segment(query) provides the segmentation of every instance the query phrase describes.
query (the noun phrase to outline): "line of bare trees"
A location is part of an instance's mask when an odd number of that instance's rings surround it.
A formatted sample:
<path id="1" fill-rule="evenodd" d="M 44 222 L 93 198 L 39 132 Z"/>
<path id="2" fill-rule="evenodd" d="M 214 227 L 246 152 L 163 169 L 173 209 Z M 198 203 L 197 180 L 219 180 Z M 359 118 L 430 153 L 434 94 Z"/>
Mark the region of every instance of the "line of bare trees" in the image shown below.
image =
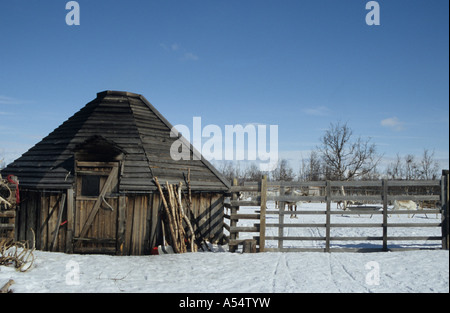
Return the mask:
<path id="1" fill-rule="evenodd" d="M 398 180 L 436 179 L 440 173 L 439 164 L 434 156 L 434 152 L 424 148 L 422 157 L 418 158 L 410 154 L 403 156 L 397 154 L 397 158 L 380 171 L 380 166 L 383 156 L 377 152 L 376 145 L 369 139 L 355 138 L 352 130 L 346 123 L 331 124 L 329 128 L 320 139 L 320 144 L 305 157 L 300 157 L 298 173 L 294 170 L 286 159 L 280 159 L 275 170 L 269 173 L 263 173 L 255 163 L 245 167 L 240 164 L 229 161 L 219 164 L 218 168 L 230 181 L 235 177 L 242 181 L 255 181 L 260 179 L 261 175 L 268 174 L 269 179 L 273 181 L 306 181 L 337 180 L 341 181 L 354 180 L 373 180 L 384 178 Z"/>

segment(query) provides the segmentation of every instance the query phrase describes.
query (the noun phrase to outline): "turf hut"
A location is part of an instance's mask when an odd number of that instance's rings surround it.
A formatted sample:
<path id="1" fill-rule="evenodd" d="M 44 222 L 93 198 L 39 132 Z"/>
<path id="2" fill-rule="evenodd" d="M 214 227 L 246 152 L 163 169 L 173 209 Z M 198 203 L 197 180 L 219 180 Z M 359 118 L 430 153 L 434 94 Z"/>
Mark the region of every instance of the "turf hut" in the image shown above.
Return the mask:
<path id="1" fill-rule="evenodd" d="M 224 196 L 230 185 L 219 172 L 206 160 L 193 157 L 194 149 L 184 138 L 171 136 L 172 125 L 141 95 L 127 92 L 105 91 L 97 94 L 97 97 L 1 172 L 4 177 L 11 174 L 18 177 L 21 202 L 17 210 L 16 240 L 32 240 L 34 230 L 37 249 L 73 253 L 104 253 L 124 255 L 138 255 L 149 254 L 153 248 L 163 243 L 161 216 L 165 216 L 163 202 L 154 180 L 156 176 L 162 185 L 183 183 L 186 191 L 188 172 L 190 172 L 191 206 L 186 213 L 198 238 L 203 238 L 212 242 L 221 241 L 223 234 L 223 210 Z M 190 160 L 173 160 L 169 150 L 176 139 L 192 154 Z"/>

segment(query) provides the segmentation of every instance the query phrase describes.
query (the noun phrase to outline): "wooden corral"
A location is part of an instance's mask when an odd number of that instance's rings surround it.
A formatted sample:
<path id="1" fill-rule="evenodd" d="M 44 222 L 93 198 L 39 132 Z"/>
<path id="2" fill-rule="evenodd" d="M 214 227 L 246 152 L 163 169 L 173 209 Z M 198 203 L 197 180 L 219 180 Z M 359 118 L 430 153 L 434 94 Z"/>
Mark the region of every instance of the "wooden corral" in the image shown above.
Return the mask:
<path id="1" fill-rule="evenodd" d="M 203 159 L 194 158 L 194 148 L 182 137 L 171 134 L 172 126 L 143 96 L 127 92 L 107 91 L 97 94 L 97 97 L 21 157 L 2 170 L 3 175 L 13 174 L 19 177 L 21 202 L 17 209 L 16 226 L 16 240 L 32 240 L 32 228 L 36 234 L 36 247 L 41 250 L 74 253 L 101 253 L 125 255 L 141 255 L 151 253 L 153 248 L 163 243 L 161 227 L 163 214 L 161 198 L 154 181 L 155 176 L 163 183 L 177 184 L 182 181 L 186 189 L 189 172 L 189 184 L 192 194 L 192 205 L 188 214 L 196 236 L 214 243 L 222 240 L 224 196 L 231 186 L 210 163 Z M 190 151 L 190 160 L 174 160 L 169 152 L 175 140 Z"/>
<path id="2" fill-rule="evenodd" d="M 231 200 L 224 205 L 231 211 L 224 216 L 229 221 L 224 227 L 229 233 L 229 243 L 230 251 L 234 252 L 240 244 L 245 245 L 249 239 L 240 238 L 238 234 L 247 233 L 253 233 L 259 252 L 275 251 L 280 252 L 303 252 L 307 251 L 338 252 L 350 251 L 355 252 L 405 250 L 409 248 L 389 248 L 389 243 L 394 241 L 425 242 L 436 241 L 435 248 L 449 249 L 449 170 L 444 170 L 440 180 L 390 181 L 386 180 L 370 181 L 330 181 L 308 182 L 267 182 L 266 176 L 259 182 L 246 182 L 243 186 L 239 186 L 236 179 L 231 188 Z M 332 217 L 342 215 L 344 211 L 340 210 L 331 210 L 331 204 L 346 200 L 352 203 L 371 204 L 376 203 L 380 205 L 349 205 L 345 211 L 345 215 L 358 215 L 381 216 L 382 222 L 375 223 L 334 223 Z M 435 223 L 430 222 L 424 223 L 420 222 L 396 223 L 390 222 L 390 214 L 434 214 L 442 216 L 440 221 Z M 377 228 L 382 231 L 381 235 L 375 236 L 347 237 L 332 236 L 331 230 L 336 228 Z M 388 203 L 398 200 L 409 200 L 415 203 L 434 203 L 432 208 L 397 211 L 388 210 Z M 326 202 L 326 210 L 311 210 L 285 211 L 285 203 L 301 202 Z M 286 223 L 284 215 L 317 215 L 325 217 L 325 223 L 307 223 L 303 222 L 291 223 Z M 298 236 L 287 236 L 284 231 L 289 228 L 307 228 L 324 229 L 324 235 Z M 371 243 L 378 242 L 379 247 L 367 248 L 343 247 L 333 248 L 331 242 L 354 242 Z M 287 189 L 296 189 L 300 190 L 310 186 L 320 186 L 324 191 L 313 195 L 307 194 L 292 195 L 283 192 Z M 324 247 L 285 247 L 285 241 L 319 242 L 324 243 Z M 414 228 L 441 229 L 441 236 L 432 235 L 420 236 L 412 235 Z M 411 234 L 407 236 L 389 236 L 388 230 L 393 228 L 412 229 Z M 268 211 L 266 205 L 268 200 L 280 202 L 278 209 Z M 239 200 L 237 195 L 248 192 L 258 195 L 249 200 Z M 239 213 L 240 207 L 257 207 L 254 213 Z M 255 220 L 253 226 L 238 226 L 239 220 Z M 267 228 L 275 229 L 277 236 L 269 236 L 265 233 Z M 277 242 L 277 247 L 268 248 L 265 243 L 270 240 Z M 351 191 L 341 195 L 342 186 Z M 279 195 L 274 195 L 274 188 L 280 188 Z M 429 249 L 425 246 L 411 249 Z M 268 187 L 273 192 L 268 196 Z M 371 194 L 366 194 L 369 189 Z"/>

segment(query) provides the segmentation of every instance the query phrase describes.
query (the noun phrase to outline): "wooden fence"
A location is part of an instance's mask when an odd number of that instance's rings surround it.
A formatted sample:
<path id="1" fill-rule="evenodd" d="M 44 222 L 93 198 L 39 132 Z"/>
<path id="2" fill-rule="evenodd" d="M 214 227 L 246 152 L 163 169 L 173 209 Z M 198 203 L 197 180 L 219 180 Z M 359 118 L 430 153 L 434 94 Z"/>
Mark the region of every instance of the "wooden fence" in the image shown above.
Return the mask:
<path id="1" fill-rule="evenodd" d="M 225 206 L 231 211 L 224 217 L 229 220 L 229 225 L 225 223 L 225 227 L 229 232 L 229 243 L 230 251 L 234 252 L 240 244 L 254 244 L 258 246 L 257 251 L 280 251 L 284 252 L 317 251 L 331 252 L 336 251 L 387 251 L 413 249 L 431 249 L 426 245 L 421 246 L 420 242 L 438 241 L 437 249 L 449 249 L 449 214 L 448 210 L 449 196 L 449 171 L 444 171 L 441 180 L 392 181 L 387 180 L 371 181 L 330 181 L 308 182 L 268 182 L 264 176 L 260 182 L 246 183 L 240 187 L 235 180 L 231 189 L 231 199 Z M 294 213 L 285 209 L 285 204 L 299 202 L 321 202 L 326 203 L 326 210 L 296 210 L 295 215 L 321 215 L 325 217 L 325 223 L 285 223 L 285 215 Z M 331 236 L 331 230 L 337 228 L 378 228 L 382 230 L 382 236 L 361 236 L 357 237 L 341 236 Z M 412 219 L 406 223 L 393 223 L 389 221 L 391 214 L 421 214 L 441 216 L 436 222 L 419 223 Z M 408 228 L 407 233 L 414 228 L 441 228 L 440 235 L 414 236 L 388 236 L 388 229 Z M 396 200 L 412 200 L 422 205 L 436 204 L 436 209 L 427 209 L 422 211 L 412 210 L 393 211 L 387 208 Z M 332 223 L 332 216 L 344 215 L 381 216 L 382 221 L 378 223 Z M 324 234 L 312 236 L 285 236 L 284 230 L 290 228 L 304 228 L 325 229 Z M 285 241 L 323 242 L 322 247 L 288 247 L 284 246 Z M 403 248 L 389 247 L 388 243 L 394 241 L 406 241 L 419 243 L 412 248 Z M 331 245 L 335 242 L 362 242 L 371 248 L 363 247 L 355 248 L 348 247 L 344 244 L 337 248 Z M 347 201 L 360 205 L 350 205 L 347 211 L 337 210 L 332 210 L 332 203 Z M 267 201 L 277 201 L 280 205 L 278 210 L 267 210 Z M 252 226 L 239 226 L 238 222 L 244 220 L 255 220 Z M 241 207 L 258 207 L 251 213 L 240 213 Z M 277 235 L 273 236 L 267 236 L 267 228 L 278 228 Z M 241 233 L 257 233 L 251 238 L 239 238 Z M 266 247 L 266 241 L 277 241 L 277 247 Z M 251 200 L 245 200 L 239 199 L 240 195 L 251 196 Z M 372 241 L 382 242 L 377 248 L 373 248 Z M 294 194 L 292 190 L 304 190 L 301 194 Z M 275 217 L 276 223 L 268 223 L 269 215 L 272 221 Z M 291 194 L 287 194 L 286 190 L 290 190 Z"/>
<path id="2" fill-rule="evenodd" d="M 8 210 L 6 211 L 0 211 L 0 240 L 5 239 L 14 239 L 15 237 L 15 225 L 16 211 L 14 210 Z"/>

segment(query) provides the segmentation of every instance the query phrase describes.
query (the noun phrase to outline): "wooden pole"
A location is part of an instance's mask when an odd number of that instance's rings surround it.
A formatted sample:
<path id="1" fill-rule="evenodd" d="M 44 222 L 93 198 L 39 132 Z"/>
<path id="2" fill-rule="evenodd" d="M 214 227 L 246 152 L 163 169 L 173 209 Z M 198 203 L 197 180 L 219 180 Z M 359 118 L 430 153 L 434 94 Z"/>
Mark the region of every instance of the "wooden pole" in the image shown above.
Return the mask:
<path id="1" fill-rule="evenodd" d="M 230 241 L 235 241 L 238 237 L 238 233 L 232 232 L 230 232 Z M 239 207 L 233 206 L 231 208 L 231 215 L 236 214 L 238 213 Z M 233 219 L 231 220 L 230 221 L 230 228 L 236 227 L 237 223 L 237 221 Z M 230 245 L 229 247 L 229 251 L 231 252 L 235 252 L 237 246 L 235 245 Z M 231 196 L 231 200 L 237 200 L 238 197 L 237 196 L 235 192 L 233 192 Z M 232 184 L 232 186 L 237 186 L 238 184 L 238 182 L 236 178 L 234 178 Z"/>
<path id="2" fill-rule="evenodd" d="M 441 211 L 442 231 L 442 249 L 449 250 L 449 244 L 450 246 L 449 239 L 449 186 L 450 182 L 449 179 L 450 175 L 449 174 L 449 170 L 443 170 L 441 180 L 441 203 L 442 207 Z"/>
<path id="3" fill-rule="evenodd" d="M 161 200 L 162 200 L 166 215 L 167 215 L 169 227 L 170 232 L 174 247 L 173 248 L 176 253 L 180 252 L 179 251 L 176 245 L 177 241 L 176 240 L 175 233 L 173 227 L 173 223 L 171 214 L 166 200 L 162 189 L 157 177 L 153 177 L 161 196 Z"/>
<path id="4" fill-rule="evenodd" d="M 119 255 L 124 255 L 125 231 L 126 233 L 126 197 L 124 196 L 119 196 L 118 216 L 117 219 L 118 219 L 117 226 L 117 233 L 116 254 Z"/>
<path id="5" fill-rule="evenodd" d="M 173 191 L 172 186 L 167 183 L 169 182 L 166 182 L 166 187 L 168 192 L 169 202 L 170 211 L 172 215 L 172 217 L 170 221 L 171 225 L 172 228 L 173 226 L 174 234 L 175 239 L 174 237 L 175 242 L 174 245 L 179 246 L 179 233 L 177 220 L 178 220 L 176 212 L 175 204 L 173 201 Z M 179 252 L 181 252 L 180 248 L 179 250 L 178 248 Z"/>
<path id="6" fill-rule="evenodd" d="M 331 215 L 331 183 L 330 181 L 326 181 L 326 239 L 325 252 L 330 252 L 330 233 Z"/>
<path id="7" fill-rule="evenodd" d="M 71 188 L 67 190 L 67 221 L 66 242 L 66 253 L 73 253 L 73 240 L 75 223 L 74 204 L 74 190 L 75 189 Z"/>
<path id="8" fill-rule="evenodd" d="M 181 215 L 183 219 L 188 227 L 190 232 L 191 232 L 190 244 L 191 252 L 197 252 L 197 250 L 195 244 L 195 234 L 191 223 L 189 219 L 186 215 L 184 211 L 181 198 L 182 192 L 182 182 L 180 182 L 178 190 L 178 204 L 180 208 Z"/>
<path id="9" fill-rule="evenodd" d="M 285 205 L 286 203 L 283 201 L 279 201 L 278 204 L 279 213 L 279 217 L 278 221 L 280 225 L 278 229 L 278 238 L 279 236 L 278 243 L 278 248 L 280 252 L 283 247 L 283 243 L 284 231 L 283 224 L 284 226 L 284 216 L 283 211 L 284 213 Z M 284 196 L 285 194 L 285 187 L 283 183 L 284 182 L 281 182 L 279 194 L 281 195 L 279 196 Z"/>
<path id="10" fill-rule="evenodd" d="M 383 210 L 383 221 L 382 225 L 383 229 L 383 245 L 382 249 L 383 251 L 387 251 L 388 249 L 387 245 L 388 225 L 387 227 L 388 219 L 387 209 L 388 207 L 388 182 L 385 178 L 382 181 L 382 190 Z"/>
<path id="11" fill-rule="evenodd" d="M 260 197 L 261 201 L 260 208 L 260 231 L 259 248 L 259 252 L 264 252 L 265 250 L 265 243 L 266 221 L 266 213 L 267 191 L 267 175 L 262 176 L 261 184 Z"/>

